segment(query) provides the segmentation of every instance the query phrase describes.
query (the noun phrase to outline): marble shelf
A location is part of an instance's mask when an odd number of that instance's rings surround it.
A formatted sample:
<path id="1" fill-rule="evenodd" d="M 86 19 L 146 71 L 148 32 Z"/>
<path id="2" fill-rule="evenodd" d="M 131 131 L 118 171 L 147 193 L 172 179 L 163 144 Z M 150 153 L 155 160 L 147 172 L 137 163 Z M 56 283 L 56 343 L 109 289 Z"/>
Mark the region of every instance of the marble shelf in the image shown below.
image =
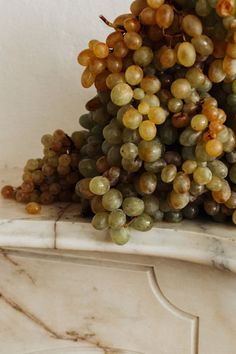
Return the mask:
<path id="1" fill-rule="evenodd" d="M 18 204 L 13 201 L 7 201 L 0 198 L 0 248 L 21 248 L 52 249 L 72 251 L 95 251 L 121 254 L 151 256 L 168 258 L 213 266 L 223 270 L 236 272 L 236 228 L 232 225 L 220 225 L 209 222 L 191 222 L 185 221 L 179 224 L 174 224 L 160 223 L 153 230 L 148 233 L 133 232 L 131 240 L 127 245 L 120 247 L 110 242 L 106 232 L 98 232 L 91 227 L 89 223 L 83 220 L 79 216 L 79 206 L 74 204 L 59 204 L 47 207 L 43 207 L 40 215 L 36 216 L 30 216 L 25 212 L 24 205 Z M 17 185 L 20 180 L 21 171 L 18 169 L 0 169 L 0 185 L 9 184 Z"/>

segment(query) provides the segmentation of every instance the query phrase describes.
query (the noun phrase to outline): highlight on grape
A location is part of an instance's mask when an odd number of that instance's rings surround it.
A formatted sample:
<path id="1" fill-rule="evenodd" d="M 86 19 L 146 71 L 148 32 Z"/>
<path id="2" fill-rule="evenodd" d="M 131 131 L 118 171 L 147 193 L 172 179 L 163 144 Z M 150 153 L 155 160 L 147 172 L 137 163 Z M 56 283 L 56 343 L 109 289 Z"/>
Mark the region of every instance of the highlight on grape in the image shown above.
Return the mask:
<path id="1" fill-rule="evenodd" d="M 3 197 L 25 203 L 27 212 L 33 215 L 40 212 L 41 206 L 59 201 L 80 203 L 83 216 L 91 219 L 92 226 L 98 230 L 109 230 L 111 240 L 121 246 L 130 240 L 130 229 L 148 231 L 157 223 L 163 221 L 174 223 L 203 216 L 218 222 L 236 222 L 236 20 L 236 0 L 135 0 L 131 4 L 129 13 L 120 15 L 112 23 L 101 15 L 101 20 L 112 29 L 104 43 L 93 38 L 78 56 L 78 63 L 84 67 L 81 82 L 84 88 L 95 86 L 97 93 L 86 105 L 87 112 L 79 118 L 79 124 L 84 129 L 76 131 L 70 136 L 60 129 L 51 134 L 46 134 L 42 137 L 43 157 L 27 161 L 23 171 L 22 184 L 17 188 L 7 185 L 2 190 Z"/>

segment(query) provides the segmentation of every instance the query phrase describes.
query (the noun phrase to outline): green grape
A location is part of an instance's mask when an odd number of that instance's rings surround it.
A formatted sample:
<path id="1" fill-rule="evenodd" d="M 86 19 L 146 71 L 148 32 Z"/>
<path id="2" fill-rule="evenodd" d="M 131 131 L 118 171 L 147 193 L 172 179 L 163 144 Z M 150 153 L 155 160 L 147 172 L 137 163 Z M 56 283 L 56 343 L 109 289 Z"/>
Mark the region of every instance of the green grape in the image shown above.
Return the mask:
<path id="1" fill-rule="evenodd" d="M 174 113 L 178 113 L 182 111 L 183 107 L 183 101 L 181 99 L 175 98 L 171 98 L 168 102 L 168 108 L 170 112 Z"/>
<path id="2" fill-rule="evenodd" d="M 206 185 L 211 182 L 212 178 L 212 174 L 211 170 L 207 167 L 199 167 L 194 171 L 193 176 L 194 180 L 197 184 L 202 185 Z"/>
<path id="3" fill-rule="evenodd" d="M 232 151 L 231 153 L 227 153 L 226 156 L 227 161 L 231 164 L 235 164 L 236 162 L 236 151 Z"/>
<path id="4" fill-rule="evenodd" d="M 156 173 L 157 174 L 161 172 L 162 170 L 166 165 L 166 164 L 165 160 L 160 158 L 160 159 L 156 160 L 158 161 L 152 162 L 145 162 L 144 165 L 145 170 L 148 172 Z"/>
<path id="5" fill-rule="evenodd" d="M 216 139 L 218 140 L 222 143 L 224 144 L 225 143 L 229 140 L 229 131 L 227 127 L 225 125 L 224 127 L 218 134 L 217 132 Z"/>
<path id="6" fill-rule="evenodd" d="M 111 239 L 115 244 L 120 245 L 124 245 L 129 241 L 130 237 L 130 235 L 128 229 L 123 227 L 117 230 L 110 229 L 110 235 Z"/>
<path id="7" fill-rule="evenodd" d="M 106 212 L 99 212 L 93 217 L 92 222 L 92 226 L 97 230 L 104 230 L 108 228 L 108 220 L 109 214 Z"/>
<path id="8" fill-rule="evenodd" d="M 94 177 L 98 175 L 98 173 L 96 167 L 96 162 L 92 159 L 82 159 L 79 163 L 78 167 L 80 172 L 82 176 L 87 177 Z"/>
<path id="9" fill-rule="evenodd" d="M 182 27 L 186 34 L 190 36 L 190 37 L 194 37 L 198 35 L 201 35 L 203 31 L 203 27 L 201 21 L 197 16 L 191 15 L 185 15 L 182 21 Z"/>
<path id="10" fill-rule="evenodd" d="M 122 195 L 120 191 L 116 189 L 111 189 L 103 195 L 102 200 L 102 204 L 104 208 L 108 211 L 112 211 L 120 208 L 122 204 L 123 200 L 123 199 Z"/>
<path id="11" fill-rule="evenodd" d="M 187 174 L 192 174 L 198 166 L 197 162 L 194 160 L 187 160 L 183 163 L 182 167 L 183 171 Z"/>
<path id="12" fill-rule="evenodd" d="M 215 192 L 213 191 L 217 192 L 221 190 L 223 186 L 222 179 L 218 177 L 213 175 L 212 179 L 211 180 L 206 186 L 209 190 Z"/>
<path id="13" fill-rule="evenodd" d="M 232 216 L 232 220 L 235 225 L 236 223 L 236 212 L 235 210 Z"/>
<path id="14" fill-rule="evenodd" d="M 204 162 L 209 161 L 209 162 L 214 160 L 214 157 L 211 157 L 207 154 L 206 149 L 206 143 L 201 141 L 201 142 L 198 143 L 196 147 L 195 154 L 196 158 L 198 162 Z"/>
<path id="15" fill-rule="evenodd" d="M 41 143 L 46 147 L 50 147 L 53 143 L 54 139 L 52 135 L 50 134 L 47 134 L 43 135 L 41 139 Z"/>
<path id="16" fill-rule="evenodd" d="M 201 136 L 201 131 L 196 131 L 191 128 L 191 127 L 188 127 L 182 132 L 179 138 L 180 144 L 183 146 L 190 147 L 196 145 L 199 140 Z"/>
<path id="17" fill-rule="evenodd" d="M 179 63 L 185 67 L 189 67 L 193 66 L 196 60 L 196 52 L 194 47 L 191 43 L 187 42 L 183 42 L 178 46 L 177 53 L 177 58 Z"/>
<path id="18" fill-rule="evenodd" d="M 26 166 L 26 170 L 31 171 L 31 172 L 37 170 L 39 166 L 38 160 L 36 159 L 31 159 L 27 161 Z"/>
<path id="19" fill-rule="evenodd" d="M 143 232 L 149 231 L 152 229 L 153 225 L 153 220 L 151 216 L 145 213 L 143 213 L 143 214 L 134 219 L 132 223 L 131 222 L 131 227 L 135 229 L 136 230 Z"/>
<path id="20" fill-rule="evenodd" d="M 141 141 L 141 137 L 140 137 L 138 129 L 133 130 L 126 128 L 124 128 L 122 135 L 123 144 L 124 143 L 132 143 L 137 144 Z"/>
<path id="21" fill-rule="evenodd" d="M 191 94 L 191 86 L 188 80 L 180 78 L 174 81 L 171 86 L 171 92 L 174 97 L 180 99 L 184 99 L 188 98 Z"/>
<path id="22" fill-rule="evenodd" d="M 122 157 L 128 160 L 132 160 L 136 158 L 138 155 L 138 149 L 137 145 L 136 145 L 132 143 L 126 143 L 121 146 L 120 152 Z"/>
<path id="23" fill-rule="evenodd" d="M 148 66 L 152 61 L 154 56 L 153 52 L 150 47 L 144 46 L 135 51 L 133 57 L 134 63 L 139 66 L 144 67 Z"/>
<path id="24" fill-rule="evenodd" d="M 146 94 L 144 98 L 141 101 L 141 103 L 145 103 L 149 105 L 149 107 L 159 107 L 160 105 L 160 101 L 158 97 L 154 94 Z"/>
<path id="25" fill-rule="evenodd" d="M 122 228 L 126 223 L 126 216 L 122 209 L 116 209 L 118 210 L 113 210 L 110 214 L 108 220 L 109 227 L 114 230 L 116 230 Z"/>
<path id="26" fill-rule="evenodd" d="M 155 140 L 151 141 L 141 141 L 138 146 L 139 154 L 140 159 L 146 162 L 154 162 L 158 160 L 161 157 L 162 153 L 162 146 L 159 141 Z"/>
<path id="27" fill-rule="evenodd" d="M 202 17 L 205 17 L 209 15 L 211 11 L 211 8 L 207 0 L 198 0 L 196 1 L 195 10 L 197 14 L 198 15 Z"/>
<path id="28" fill-rule="evenodd" d="M 208 126 L 208 120 L 206 116 L 202 114 L 198 114 L 193 117 L 191 121 L 191 126 L 193 130 L 197 131 L 201 131 L 205 130 Z"/>
<path id="29" fill-rule="evenodd" d="M 130 173 L 134 173 L 138 171 L 139 171 L 142 166 L 142 162 L 139 158 L 130 160 L 131 159 L 125 159 L 123 157 L 121 163 L 124 170 Z"/>
<path id="30" fill-rule="evenodd" d="M 231 209 L 236 209 L 236 193 L 234 192 L 232 192 L 231 196 L 225 204 L 225 206 Z"/>
<path id="31" fill-rule="evenodd" d="M 125 77 L 128 84 L 132 86 L 136 86 L 136 85 L 140 84 L 143 78 L 143 71 L 140 66 L 136 65 L 132 65 L 128 67 L 125 73 Z"/>
<path id="32" fill-rule="evenodd" d="M 106 156 L 108 152 L 111 148 L 112 146 L 112 144 L 108 143 L 105 139 L 104 142 L 102 144 L 102 151 Z"/>
<path id="33" fill-rule="evenodd" d="M 120 144 L 122 141 L 122 132 L 117 122 L 113 121 L 111 123 L 104 127 L 103 131 L 103 135 L 106 141 L 110 144 Z"/>
<path id="34" fill-rule="evenodd" d="M 222 179 L 226 178 L 228 175 L 228 168 L 223 162 L 219 160 L 214 160 L 216 161 L 208 162 L 208 168 L 211 170 L 212 174 Z"/>
<path id="35" fill-rule="evenodd" d="M 118 106 L 124 106 L 128 104 L 132 101 L 133 95 L 133 91 L 131 87 L 127 84 L 123 83 L 118 83 L 112 90 L 111 95 L 111 99 L 114 104 Z"/>
<path id="36" fill-rule="evenodd" d="M 123 118 L 123 125 L 127 128 L 133 130 L 137 129 L 140 125 L 143 119 L 142 115 L 139 112 L 139 111 L 132 107 L 124 113 Z"/>
<path id="37" fill-rule="evenodd" d="M 183 214 L 180 212 L 169 212 L 165 213 L 165 219 L 167 222 L 174 223 L 178 223 L 182 221 L 183 219 Z"/>
<path id="38" fill-rule="evenodd" d="M 82 179 L 76 184 L 75 189 L 76 194 L 80 197 L 87 199 L 92 199 L 94 196 L 94 194 L 90 191 L 89 186 L 91 179 L 92 178 L 86 178 Z"/>
<path id="39" fill-rule="evenodd" d="M 81 149 L 82 146 L 85 145 L 86 141 L 88 137 L 88 132 L 86 131 L 77 131 L 72 134 L 71 138 L 73 142 L 73 143 L 77 149 Z"/>
<path id="40" fill-rule="evenodd" d="M 145 97 L 145 93 L 141 88 L 138 88 L 134 89 L 134 99 L 139 101 L 143 99 Z"/>
<path id="41" fill-rule="evenodd" d="M 134 197 L 128 197 L 130 198 L 125 198 L 122 205 L 122 208 L 126 215 L 130 217 L 135 217 L 141 215 L 144 211 L 144 203 L 142 199 Z"/>
<path id="42" fill-rule="evenodd" d="M 115 145 L 117 146 L 112 146 L 109 150 L 107 154 L 107 161 L 108 165 L 112 167 L 113 166 L 121 166 L 121 162 L 120 147 L 119 145 Z"/>
<path id="43" fill-rule="evenodd" d="M 150 195 L 148 196 L 144 196 L 143 200 L 144 202 L 144 212 L 149 215 L 151 216 L 155 215 L 155 214 L 159 209 L 159 199 L 154 195 Z"/>
<path id="44" fill-rule="evenodd" d="M 110 116 L 107 111 L 105 107 L 101 107 L 93 112 L 92 115 L 93 121 L 99 125 L 104 126 L 110 121 Z"/>
<path id="45" fill-rule="evenodd" d="M 90 182 L 89 187 L 91 192 L 96 195 L 103 195 L 107 192 L 109 191 L 110 187 L 110 183 L 108 179 L 104 177 L 96 176 L 98 177 L 94 177 Z"/>
<path id="46" fill-rule="evenodd" d="M 201 69 L 197 68 L 198 67 L 193 67 L 188 70 L 186 74 L 186 78 L 190 83 L 193 88 L 198 88 L 202 86 L 204 84 L 205 80 L 205 76 Z"/>
<path id="47" fill-rule="evenodd" d="M 190 191 L 191 195 L 195 197 L 198 197 L 205 193 L 207 191 L 205 185 L 201 185 L 193 181 L 191 182 Z"/>
<path id="48" fill-rule="evenodd" d="M 214 45 L 212 41 L 208 36 L 204 35 L 193 37 L 191 41 L 197 53 L 203 56 L 208 56 L 212 54 L 214 49 Z"/>

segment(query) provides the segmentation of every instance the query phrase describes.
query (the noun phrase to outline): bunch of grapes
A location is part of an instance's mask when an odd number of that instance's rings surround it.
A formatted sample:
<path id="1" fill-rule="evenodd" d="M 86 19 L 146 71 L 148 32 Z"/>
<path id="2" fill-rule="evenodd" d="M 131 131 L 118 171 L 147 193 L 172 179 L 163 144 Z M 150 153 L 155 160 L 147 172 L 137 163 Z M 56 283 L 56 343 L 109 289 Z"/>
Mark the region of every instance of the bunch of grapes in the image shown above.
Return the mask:
<path id="1" fill-rule="evenodd" d="M 86 104 L 87 113 L 80 117 L 79 122 L 84 130 L 73 133 L 71 138 L 59 129 L 52 135 L 43 135 L 44 155 L 42 159 L 29 160 L 25 166 L 22 185 L 17 189 L 6 185 L 2 191 L 3 196 L 27 203 L 27 211 L 33 214 L 40 210 L 39 204 L 47 204 L 57 201 L 81 203 L 83 216 L 92 217 L 92 224 L 96 230 L 109 229 L 112 240 L 121 246 L 129 241 L 129 228 L 141 231 L 149 231 L 155 222 L 165 220 L 169 222 L 180 222 L 183 218 L 194 219 L 200 214 L 212 217 L 215 221 L 224 222 L 231 218 L 236 225 L 236 21 L 235 17 L 236 3 L 232 0 L 135 0 L 131 5 L 129 14 L 120 15 L 112 24 L 101 15 L 101 19 L 113 29 L 105 41 L 91 40 L 78 57 L 78 63 L 85 67 L 81 80 L 83 87 L 88 88 L 95 84 L 97 95 Z"/>

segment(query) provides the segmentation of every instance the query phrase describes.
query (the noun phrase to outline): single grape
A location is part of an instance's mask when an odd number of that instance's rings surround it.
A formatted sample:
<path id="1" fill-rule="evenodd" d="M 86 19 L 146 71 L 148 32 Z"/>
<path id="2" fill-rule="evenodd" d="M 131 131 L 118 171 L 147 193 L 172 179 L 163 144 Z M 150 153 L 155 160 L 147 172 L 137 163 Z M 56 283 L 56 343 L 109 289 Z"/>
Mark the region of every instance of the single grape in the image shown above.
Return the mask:
<path id="1" fill-rule="evenodd" d="M 123 83 L 119 83 L 112 89 L 111 96 L 112 102 L 118 106 L 122 106 L 126 105 L 130 103 L 133 97 L 133 91 L 131 87 L 127 84 Z"/>
<path id="2" fill-rule="evenodd" d="M 152 229 L 153 225 L 153 220 L 151 216 L 145 213 L 143 213 L 143 214 L 134 219 L 132 223 L 131 222 L 131 227 L 135 229 L 136 230 L 143 232 L 149 231 Z"/>
<path id="3" fill-rule="evenodd" d="M 92 222 L 92 226 L 97 230 L 104 230 L 108 228 L 108 220 L 109 214 L 106 212 L 99 212 L 93 217 Z"/>
<path id="4" fill-rule="evenodd" d="M 108 211 L 112 211 L 120 208 L 121 204 L 122 206 L 123 199 L 122 195 L 120 191 L 116 189 L 111 189 L 103 195 L 102 202 L 104 208 Z"/>
<path id="5" fill-rule="evenodd" d="M 1 190 L 1 193 L 3 197 L 3 198 L 8 199 L 12 199 L 14 194 L 14 188 L 12 186 L 8 185 L 4 186 Z"/>
<path id="6" fill-rule="evenodd" d="M 110 183 L 108 179 L 107 178 L 98 176 L 99 177 L 94 177 L 90 182 L 89 187 L 91 192 L 96 195 L 103 195 L 107 192 L 109 191 L 110 187 Z"/>
<path id="7" fill-rule="evenodd" d="M 156 125 L 151 121 L 147 120 L 142 122 L 141 123 L 139 127 L 139 133 L 141 138 L 145 141 L 149 141 L 153 140 L 156 136 L 157 130 Z"/>
<path id="8" fill-rule="evenodd" d="M 110 235 L 111 239 L 115 244 L 120 245 L 124 245 L 129 241 L 130 237 L 129 231 L 128 228 L 123 227 L 121 228 L 116 230 L 110 229 Z"/>
<path id="9" fill-rule="evenodd" d="M 130 217 L 135 217 L 141 215 L 144 211 L 144 203 L 142 199 L 134 197 L 128 197 L 130 198 L 125 198 L 122 205 L 122 208 L 125 214 Z"/>
<path id="10" fill-rule="evenodd" d="M 28 213 L 28 214 L 35 215 L 40 213 L 41 209 L 41 205 L 37 203 L 33 202 L 31 202 L 27 204 L 25 208 Z"/>
<path id="11" fill-rule="evenodd" d="M 210 169 L 207 167 L 199 167 L 194 171 L 193 176 L 194 180 L 197 184 L 202 185 L 206 185 L 211 182 L 212 177 L 212 173 Z"/>
<path id="12" fill-rule="evenodd" d="M 126 216 L 122 209 L 118 209 L 113 211 L 112 211 L 109 216 L 108 221 L 109 227 L 114 230 L 116 230 L 122 228 L 126 223 Z"/>

